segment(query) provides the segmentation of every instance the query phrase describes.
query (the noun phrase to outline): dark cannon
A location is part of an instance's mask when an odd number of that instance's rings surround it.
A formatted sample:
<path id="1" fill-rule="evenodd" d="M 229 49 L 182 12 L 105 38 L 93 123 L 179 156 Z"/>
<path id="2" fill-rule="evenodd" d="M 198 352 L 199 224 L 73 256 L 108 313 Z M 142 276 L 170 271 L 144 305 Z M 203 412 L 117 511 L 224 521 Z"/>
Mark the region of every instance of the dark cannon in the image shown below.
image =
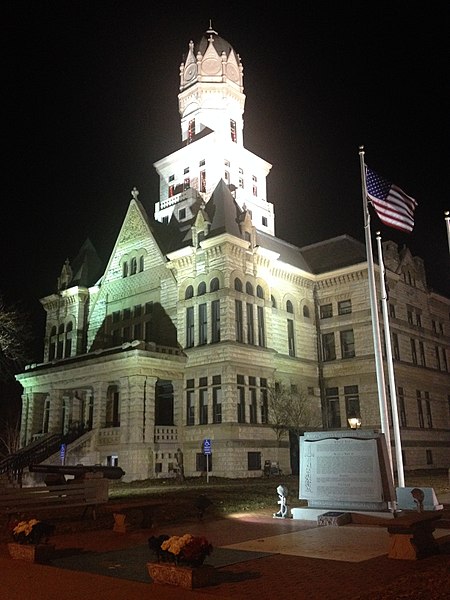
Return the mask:
<path id="1" fill-rule="evenodd" d="M 77 481 L 89 478 L 89 474 L 95 474 L 104 478 L 115 480 L 121 479 L 125 473 L 121 467 L 96 465 L 60 465 L 38 464 L 28 466 L 30 472 L 42 473 L 46 474 L 45 483 L 48 485 L 65 483 L 65 475 L 74 476 L 74 481 Z"/>

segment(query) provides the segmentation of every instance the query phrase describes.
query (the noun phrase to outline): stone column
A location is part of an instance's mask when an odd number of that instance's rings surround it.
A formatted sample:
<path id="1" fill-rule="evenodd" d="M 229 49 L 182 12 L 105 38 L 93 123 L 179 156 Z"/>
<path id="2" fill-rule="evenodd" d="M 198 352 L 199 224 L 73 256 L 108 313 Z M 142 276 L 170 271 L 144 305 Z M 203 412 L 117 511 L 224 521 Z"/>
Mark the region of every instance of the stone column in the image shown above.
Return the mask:
<path id="1" fill-rule="evenodd" d="M 98 429 L 103 428 L 106 420 L 106 401 L 107 385 L 104 381 L 95 382 L 92 386 L 92 390 L 94 406 L 93 415 L 93 421 L 92 425 L 93 429 Z"/>
<path id="2" fill-rule="evenodd" d="M 50 403 L 49 428 L 49 432 L 54 433 L 60 433 L 63 431 L 62 414 L 62 409 L 63 403 L 61 390 L 53 389 L 49 391 Z"/>
<path id="3" fill-rule="evenodd" d="M 122 422 L 125 427 L 125 432 L 126 440 L 132 443 L 140 443 L 144 442 L 144 426 L 146 415 L 146 408 L 145 404 L 147 381 L 147 377 L 140 375 L 136 375 L 121 379 L 121 426 L 122 428 Z M 127 405 L 125 409 L 125 398 L 122 392 L 126 387 L 128 394 Z M 126 418 L 126 423 L 123 423 L 123 416 Z"/>
<path id="4" fill-rule="evenodd" d="M 145 409 L 144 432 L 144 441 L 152 445 L 153 447 L 154 441 L 155 413 L 155 389 L 157 378 L 155 377 L 145 377 L 145 401 L 144 405 Z"/>

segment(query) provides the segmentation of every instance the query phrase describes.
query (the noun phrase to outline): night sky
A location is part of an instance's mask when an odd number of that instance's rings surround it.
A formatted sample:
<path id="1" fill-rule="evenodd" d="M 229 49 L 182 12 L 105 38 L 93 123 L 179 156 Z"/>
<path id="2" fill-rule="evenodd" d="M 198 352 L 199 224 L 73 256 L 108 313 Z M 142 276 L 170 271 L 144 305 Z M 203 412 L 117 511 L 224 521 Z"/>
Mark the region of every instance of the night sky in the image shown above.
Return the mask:
<path id="1" fill-rule="evenodd" d="M 122 223 L 135 185 L 150 216 L 158 196 L 158 178 L 152 164 L 180 147 L 181 138 L 178 108 L 179 65 L 191 39 L 198 41 L 212 20 L 213 28 L 239 52 L 244 66 L 245 109 L 244 146 L 273 165 L 268 181 L 268 198 L 275 206 L 277 236 L 301 246 L 346 233 L 364 242 L 358 146 L 365 145 L 367 165 L 418 200 L 415 231 L 408 235 L 381 225 L 374 215 L 371 232 L 381 229 L 383 240 L 392 239 L 424 258 L 431 288 L 450 296 L 449 253 L 443 212 L 450 209 L 449 174 L 449 16 L 427 6 L 412 7 L 410 2 L 391 2 L 387 8 L 377 3 L 303 1 L 281 11 L 284 3 L 222 2 L 179 2 L 71 0 L 15 2 L 3 3 L 4 58 L 3 87 L 6 162 L 1 225 L 0 293 L 9 301 L 25 301 L 39 318 L 43 313 L 38 299 L 55 291 L 57 279 L 66 256 L 73 259 L 88 236 L 106 263 Z"/>

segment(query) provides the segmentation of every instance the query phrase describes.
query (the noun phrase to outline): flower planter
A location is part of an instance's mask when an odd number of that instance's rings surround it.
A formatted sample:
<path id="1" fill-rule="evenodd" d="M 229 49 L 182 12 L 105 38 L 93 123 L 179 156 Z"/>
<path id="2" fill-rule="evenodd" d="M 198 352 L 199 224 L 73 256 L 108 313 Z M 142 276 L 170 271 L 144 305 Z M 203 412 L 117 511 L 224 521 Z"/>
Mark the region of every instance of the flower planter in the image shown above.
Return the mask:
<path id="1" fill-rule="evenodd" d="M 149 562 L 147 566 L 149 574 L 154 583 L 174 585 L 188 589 L 203 587 L 214 584 L 216 580 L 216 576 L 215 567 L 208 565 L 203 565 L 195 567 L 176 565 L 173 563 L 155 563 Z"/>
<path id="2" fill-rule="evenodd" d="M 25 560 L 30 562 L 45 563 L 50 560 L 54 552 L 55 546 L 50 544 L 39 544 L 35 545 L 31 544 L 21 544 L 12 542 L 8 544 L 8 550 L 11 558 Z"/>

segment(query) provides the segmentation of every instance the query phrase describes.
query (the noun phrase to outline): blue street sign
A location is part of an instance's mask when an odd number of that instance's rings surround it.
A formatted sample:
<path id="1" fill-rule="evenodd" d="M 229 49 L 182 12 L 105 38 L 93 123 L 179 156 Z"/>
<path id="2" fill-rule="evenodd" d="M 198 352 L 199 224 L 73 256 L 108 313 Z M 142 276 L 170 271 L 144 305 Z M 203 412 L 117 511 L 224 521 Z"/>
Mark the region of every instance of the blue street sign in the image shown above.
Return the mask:
<path id="1" fill-rule="evenodd" d="M 206 455 L 210 455 L 212 451 L 211 448 L 211 439 L 207 439 L 209 438 L 203 440 L 203 454 Z"/>

